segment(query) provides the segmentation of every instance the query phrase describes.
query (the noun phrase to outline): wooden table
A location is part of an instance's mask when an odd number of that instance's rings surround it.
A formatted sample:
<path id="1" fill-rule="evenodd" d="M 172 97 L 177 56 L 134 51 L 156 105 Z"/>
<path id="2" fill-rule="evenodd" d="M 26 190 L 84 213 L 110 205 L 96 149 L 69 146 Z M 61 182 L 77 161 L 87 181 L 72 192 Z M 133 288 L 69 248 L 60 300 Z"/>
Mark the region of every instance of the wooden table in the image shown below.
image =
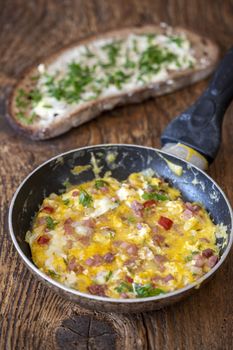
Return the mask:
<path id="1" fill-rule="evenodd" d="M 111 112 L 107 112 L 93 121 L 54 140 L 43 142 L 33 142 L 16 134 L 9 126 L 3 117 L 6 112 L 5 103 L 12 86 L 24 68 L 34 63 L 40 58 L 73 41 L 96 33 L 119 27 L 164 21 L 170 24 L 184 26 L 216 40 L 223 52 L 233 44 L 233 2 L 229 0 L 176 0 L 114 0 L 47 1 L 43 0 L 33 1 L 16 0 L 7 2 L 1 1 L 0 20 L 0 168 L 1 175 L 0 190 L 1 215 L 0 264 L 0 350 L 31 349 L 35 350 L 54 349 L 163 349 L 214 350 L 233 349 L 233 253 L 231 252 L 227 262 L 211 282 L 182 303 L 158 311 L 135 315 L 118 315 L 87 311 L 74 304 L 63 299 L 36 280 L 19 259 L 8 234 L 7 221 L 7 213 L 9 202 L 16 188 L 24 177 L 33 169 L 48 158 L 65 151 L 82 146 L 103 143 L 132 143 L 160 147 L 160 134 L 166 124 L 178 113 L 194 101 L 207 85 L 205 81 L 167 96 L 153 99 L 141 104 L 118 108 Z M 219 184 L 233 202 L 233 178 L 232 174 L 233 152 L 233 105 L 228 111 L 224 122 L 222 147 L 215 162 L 208 172 Z"/>

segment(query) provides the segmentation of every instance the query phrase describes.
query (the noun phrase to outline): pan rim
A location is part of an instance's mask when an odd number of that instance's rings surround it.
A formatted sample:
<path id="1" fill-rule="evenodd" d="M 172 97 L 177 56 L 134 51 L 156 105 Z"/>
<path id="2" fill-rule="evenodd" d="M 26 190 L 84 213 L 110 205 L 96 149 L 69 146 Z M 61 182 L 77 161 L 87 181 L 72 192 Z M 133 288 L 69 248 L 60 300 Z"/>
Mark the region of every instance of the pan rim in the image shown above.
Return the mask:
<path id="1" fill-rule="evenodd" d="M 104 144 L 92 145 L 73 149 L 59 154 L 50 158 L 38 166 L 28 174 L 18 186 L 11 200 L 8 213 L 8 226 L 11 238 L 16 249 L 23 261 L 33 273 L 43 280 L 47 282 L 53 287 L 60 289 L 64 292 L 72 295 L 90 300 L 114 304 L 140 304 L 155 301 L 165 300 L 170 297 L 174 297 L 186 292 L 194 288 L 198 289 L 200 285 L 218 270 L 225 260 L 231 249 L 233 242 L 233 213 L 231 205 L 225 194 L 218 184 L 205 172 L 187 161 L 177 156 L 168 153 L 168 152 L 152 147 L 133 144 L 109 143 Z M 12 223 L 14 204 L 19 192 L 30 177 L 41 168 L 52 161 L 58 158 L 74 152 L 95 148 L 106 147 L 120 147 L 118 146 L 146 149 L 152 151 L 161 153 L 179 160 L 192 167 L 202 174 L 215 185 L 223 197 L 229 209 L 231 221 L 231 230 L 229 234 L 229 241 L 226 249 L 217 264 L 207 273 L 194 282 L 182 288 L 163 294 L 153 297 L 122 299 L 103 297 L 81 292 L 66 286 L 65 285 L 54 280 L 37 268 L 27 257 L 23 252 L 18 243 L 15 235 Z"/>

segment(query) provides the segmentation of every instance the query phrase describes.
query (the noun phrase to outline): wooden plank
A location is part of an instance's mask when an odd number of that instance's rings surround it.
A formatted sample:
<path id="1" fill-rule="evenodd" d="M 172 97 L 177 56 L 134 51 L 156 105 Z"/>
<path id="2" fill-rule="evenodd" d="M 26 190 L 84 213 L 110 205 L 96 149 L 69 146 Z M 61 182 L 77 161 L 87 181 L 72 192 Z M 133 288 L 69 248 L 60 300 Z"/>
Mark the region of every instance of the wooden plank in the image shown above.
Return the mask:
<path id="1" fill-rule="evenodd" d="M 0 16 L 0 157 L 0 232 L 0 350 L 23 349 L 43 350 L 52 349 L 162 349 L 167 350 L 182 349 L 197 350 L 201 349 L 222 350 L 233 349 L 233 309 L 232 296 L 233 254 L 211 282 L 188 299 L 181 303 L 159 311 L 135 315 L 118 315 L 87 311 L 58 296 L 35 279 L 19 259 L 9 238 L 7 226 L 7 211 L 10 199 L 21 180 L 36 166 L 49 157 L 72 148 L 93 144 L 112 142 L 135 143 L 160 147 L 159 137 L 165 125 L 177 114 L 194 101 L 206 86 L 206 82 L 202 82 L 173 94 L 150 100 L 137 106 L 133 105 L 116 109 L 105 113 L 99 118 L 52 141 L 34 143 L 16 134 L 8 125 L 3 117 L 5 113 L 5 101 L 11 88 L 23 69 L 45 55 L 51 53 L 64 45 L 89 35 L 120 27 L 141 24 L 155 24 L 162 20 L 174 25 L 185 26 L 215 40 L 223 52 L 232 45 L 233 29 L 233 4 L 231 0 L 195 0 L 191 1 L 183 0 L 163 1 L 141 0 L 101 0 L 31 1 L 16 0 L 1 3 Z M 232 174 L 233 152 L 233 105 L 228 111 L 224 122 L 222 147 L 216 160 L 209 171 L 233 202 L 233 179 Z"/>

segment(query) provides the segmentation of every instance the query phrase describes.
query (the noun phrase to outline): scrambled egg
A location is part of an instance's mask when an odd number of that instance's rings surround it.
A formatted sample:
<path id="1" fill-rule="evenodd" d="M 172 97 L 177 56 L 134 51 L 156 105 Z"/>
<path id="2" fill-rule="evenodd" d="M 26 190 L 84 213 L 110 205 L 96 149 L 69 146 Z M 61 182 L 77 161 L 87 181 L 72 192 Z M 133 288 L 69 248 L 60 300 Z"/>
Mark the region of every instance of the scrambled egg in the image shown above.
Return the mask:
<path id="1" fill-rule="evenodd" d="M 70 287 L 86 293 L 115 298 L 130 298 L 154 296 L 181 288 L 193 282 L 212 268 L 218 261 L 219 252 L 216 243 L 217 226 L 212 222 L 206 210 L 196 203 L 186 203 L 182 200 L 180 192 L 161 179 L 140 173 L 132 173 L 127 180 L 120 182 L 113 178 L 101 178 L 76 186 L 71 187 L 64 193 L 60 195 L 52 194 L 44 200 L 34 220 L 32 230 L 27 232 L 26 239 L 30 246 L 34 263 L 45 273 L 54 279 Z"/>

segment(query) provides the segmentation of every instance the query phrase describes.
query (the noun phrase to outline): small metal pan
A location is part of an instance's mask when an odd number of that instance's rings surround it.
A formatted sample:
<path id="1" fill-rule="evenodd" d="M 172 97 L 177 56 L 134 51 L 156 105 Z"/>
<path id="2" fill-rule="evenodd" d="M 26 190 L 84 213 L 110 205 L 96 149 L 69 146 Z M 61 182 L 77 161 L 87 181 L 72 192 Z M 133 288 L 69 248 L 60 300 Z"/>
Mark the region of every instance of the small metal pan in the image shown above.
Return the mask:
<path id="1" fill-rule="evenodd" d="M 164 147 L 163 151 L 147 147 L 133 145 L 111 144 L 87 147 L 70 151 L 52 158 L 34 170 L 21 184 L 14 195 L 9 210 L 9 231 L 14 244 L 19 254 L 29 269 L 41 280 L 58 293 L 82 306 L 102 311 L 125 312 L 141 312 L 160 308 L 178 301 L 189 295 L 198 287 L 210 279 L 223 263 L 229 253 L 233 240 L 233 219 L 231 206 L 223 192 L 219 187 L 203 170 L 214 158 L 219 147 L 221 131 L 221 122 L 226 109 L 233 97 L 233 49 L 231 49 L 224 58 L 217 70 L 208 88 L 196 103 L 174 120 L 166 129 L 162 136 L 162 143 Z M 91 168 L 75 176 L 71 171 L 75 166 L 91 164 L 94 158 L 97 161 L 101 176 L 109 170 L 114 178 L 121 180 L 126 179 L 130 173 L 142 171 L 149 168 L 154 170 L 156 174 L 168 181 L 182 192 L 184 199 L 191 202 L 196 201 L 202 203 L 209 213 L 215 223 L 221 223 L 227 227 L 227 240 L 219 239 L 220 251 L 220 258 L 215 267 L 196 282 L 176 291 L 154 297 L 135 299 L 114 299 L 82 293 L 62 285 L 41 272 L 34 264 L 32 260 L 29 246 L 25 241 L 25 234 L 30 228 L 32 219 L 44 198 L 53 192 L 58 193 L 65 189 L 64 182 L 68 181 L 73 184 L 78 184 L 93 179 L 94 174 Z M 115 162 L 109 161 L 109 154 L 114 154 Z"/>

